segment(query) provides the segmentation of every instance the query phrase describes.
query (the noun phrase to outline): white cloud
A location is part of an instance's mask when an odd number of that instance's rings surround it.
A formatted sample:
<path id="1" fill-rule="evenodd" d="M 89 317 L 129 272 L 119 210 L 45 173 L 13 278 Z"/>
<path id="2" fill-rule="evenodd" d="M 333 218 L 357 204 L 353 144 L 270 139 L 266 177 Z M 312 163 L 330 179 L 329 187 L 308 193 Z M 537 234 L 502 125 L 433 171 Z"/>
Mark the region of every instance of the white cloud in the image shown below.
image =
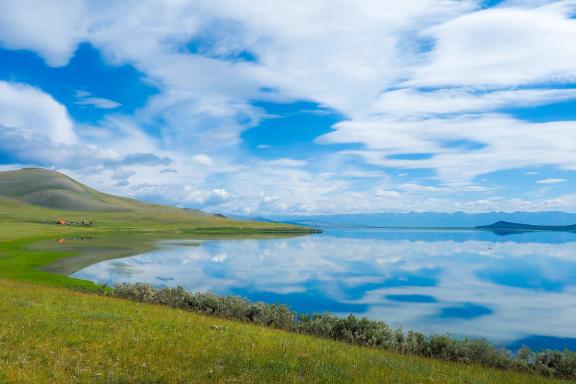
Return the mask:
<path id="1" fill-rule="evenodd" d="M 494 112 L 510 107 L 528 107 L 576 99 L 576 91 L 558 86 L 543 88 L 542 82 L 571 82 L 576 76 L 576 54 L 572 47 L 576 32 L 573 1 L 509 1 L 491 10 L 479 10 L 480 1 L 412 0 L 402 2 L 299 0 L 279 4 L 258 0 L 100 2 L 76 1 L 49 2 L 27 0 L 14 2 L 0 0 L 0 45 L 6 48 L 34 50 L 51 66 L 65 65 L 81 41 L 97 47 L 109 63 L 134 65 L 159 92 L 132 116 L 110 115 L 96 126 L 73 126 L 64 107 L 40 90 L 22 85 L 0 82 L 0 126 L 0 134 L 18 150 L 20 160 L 37 147 L 30 159 L 76 170 L 99 163 L 104 167 L 118 166 L 127 155 L 153 154 L 159 159 L 170 159 L 154 164 L 123 164 L 132 184 L 111 186 L 108 179 L 122 176 L 108 171 L 100 178 L 87 173 L 80 176 L 121 193 L 142 191 L 141 195 L 162 197 L 168 200 L 237 211 L 358 211 L 418 209 L 499 209 L 507 206 L 528 208 L 528 201 L 500 199 L 489 196 L 461 202 L 451 200 L 451 194 L 465 192 L 481 194 L 491 192 L 493 188 L 469 182 L 483 173 L 542 164 L 575 170 L 575 122 L 532 123 Z M 345 156 L 319 155 L 306 161 L 296 157 L 261 160 L 245 155 L 240 133 L 272 116 L 252 105 L 252 100 L 285 101 L 308 100 L 347 116 L 332 132 L 316 140 L 323 144 L 363 144 L 363 149 L 341 152 Z M 439 180 L 403 179 L 395 184 L 389 178 L 387 169 L 414 169 L 427 168 L 436 172 Z M 120 106 L 115 101 L 80 92 L 78 103 L 111 110 Z M 574 200 L 560 197 L 537 206 L 569 206 Z M 433 155 L 419 160 L 402 160 L 388 156 L 419 153 Z M 348 164 L 351 153 L 377 168 Z M 255 60 L 241 60 L 236 55 L 247 51 Z M 257 147 L 272 155 L 275 149 L 263 143 Z M 152 138 L 143 127 L 159 129 Z M 161 172 L 170 161 L 171 172 Z M 46 135 L 44 142 L 35 135 Z"/>
<path id="2" fill-rule="evenodd" d="M 416 69 L 413 78 L 406 83 L 421 86 L 450 85 L 503 86 L 551 82 L 569 82 L 576 79 L 576 50 L 572 49 L 576 31 L 576 20 L 570 17 L 576 12 L 573 1 L 554 1 L 542 6 L 532 7 L 529 3 L 517 2 L 515 7 L 504 6 L 466 14 L 431 28 L 426 32 L 435 39 L 435 47 L 429 55 L 429 61 Z"/>
<path id="3" fill-rule="evenodd" d="M 52 142 L 64 144 L 73 144 L 76 140 L 76 136 L 73 128 L 73 124 L 67 112 L 66 108 L 55 100 L 48 94 L 40 90 L 24 84 L 0 81 L 0 125 L 5 126 L 2 129 L 24 130 L 31 133 L 45 137 Z"/>
<path id="4" fill-rule="evenodd" d="M 42 0 L 20 0 L 16 1 L 0 0 L 0 44 L 11 49 L 25 49 L 37 51 L 44 58 L 49 65 L 56 66 L 65 65 L 73 54 L 77 45 L 86 34 L 87 22 L 86 8 L 83 1 L 71 0 L 46 1 Z"/>
<path id="5" fill-rule="evenodd" d="M 388 167 L 413 169 L 418 168 L 428 168 L 436 170 L 441 179 L 447 182 L 467 182 L 479 175 L 505 169 L 511 169 L 534 165 L 557 165 L 566 169 L 576 169 L 576 140 L 568 140 L 576 130 L 576 122 L 529 123 L 501 115 L 462 115 L 457 117 L 442 118 L 386 119 L 363 121 L 347 121 L 336 124 L 336 130 L 321 137 L 319 141 L 326 144 L 341 143 L 360 143 L 365 145 L 365 150 L 346 151 L 341 153 L 360 156 L 370 163 Z M 423 153 L 434 154 L 431 158 L 416 160 L 404 160 L 392 159 L 387 156 L 406 153 Z"/>
<path id="6" fill-rule="evenodd" d="M 290 95 L 311 99 L 350 115 L 366 113 L 366 101 L 375 97 L 385 88 L 406 75 L 406 60 L 410 61 L 417 46 L 406 37 L 416 28 L 421 28 L 450 18 L 471 9 L 473 1 L 442 1 L 416 0 L 385 6 L 376 1 L 342 1 L 335 4 L 331 1 L 293 1 L 280 4 L 250 0 L 244 2 L 240 8 L 235 1 L 217 1 L 216 10 L 224 16 L 239 20 L 256 38 L 248 45 L 257 55 L 263 67 L 271 72 L 278 88 Z"/>
<path id="7" fill-rule="evenodd" d="M 88 105 L 93 106 L 100 109 L 113 109 L 117 108 L 122 105 L 121 104 L 115 101 L 109 99 L 93 97 L 89 97 L 78 101 L 77 104 L 82 105 Z"/>
<path id="8" fill-rule="evenodd" d="M 192 160 L 193 162 L 199 165 L 208 166 L 212 166 L 214 165 L 214 161 L 208 156 L 203 154 L 199 154 L 194 156 L 193 155 Z"/>
<path id="9" fill-rule="evenodd" d="M 113 100 L 108 99 L 99 97 L 92 96 L 89 92 L 81 90 L 77 90 L 76 93 L 76 97 L 77 99 L 76 104 L 79 105 L 93 106 L 93 107 L 101 109 L 114 109 L 120 107 L 121 105 L 120 103 Z"/>
<path id="10" fill-rule="evenodd" d="M 272 166 L 272 167 L 276 166 L 283 167 L 303 167 L 309 164 L 308 163 L 307 161 L 290 159 L 286 158 L 281 159 L 273 160 L 264 163 L 268 166 Z"/>
<path id="11" fill-rule="evenodd" d="M 125 180 L 136 174 L 134 170 L 122 167 L 120 167 L 115 169 L 111 178 L 114 180 Z"/>
<path id="12" fill-rule="evenodd" d="M 377 190 L 375 194 L 378 197 L 390 199 L 396 199 L 400 197 L 401 195 L 398 191 L 390 190 Z"/>
<path id="13" fill-rule="evenodd" d="M 428 92 L 423 92 L 413 89 L 400 89 L 383 93 L 375 102 L 373 107 L 375 112 L 399 116 L 405 116 L 443 114 L 450 114 L 491 111 L 511 106 L 518 107 L 526 107 L 570 100 L 576 98 L 576 89 L 537 89 L 497 91 L 489 92 L 476 90 L 472 88 L 451 88 Z"/>
<path id="14" fill-rule="evenodd" d="M 566 179 L 554 178 L 548 178 L 546 179 L 538 180 L 537 183 L 540 184 L 552 184 L 565 182 L 567 181 Z"/>
<path id="15" fill-rule="evenodd" d="M 432 186 L 407 183 L 408 184 L 403 184 L 399 186 L 400 189 L 409 192 L 446 192 L 447 188 L 436 187 Z"/>

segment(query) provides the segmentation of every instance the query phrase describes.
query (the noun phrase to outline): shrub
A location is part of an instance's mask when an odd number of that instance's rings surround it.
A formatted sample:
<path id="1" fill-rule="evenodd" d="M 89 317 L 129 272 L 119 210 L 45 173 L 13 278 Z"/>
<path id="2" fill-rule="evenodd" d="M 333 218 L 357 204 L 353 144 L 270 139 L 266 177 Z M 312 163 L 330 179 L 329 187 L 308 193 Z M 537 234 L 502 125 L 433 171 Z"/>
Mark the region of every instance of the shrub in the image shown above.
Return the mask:
<path id="1" fill-rule="evenodd" d="M 261 325 L 289 330 L 293 329 L 295 314 L 283 305 L 274 305 L 263 303 L 253 303 L 241 297 L 235 296 L 219 296 L 209 293 L 191 293 L 181 287 L 171 288 L 156 288 L 149 284 L 142 283 L 128 284 L 124 283 L 116 285 L 112 290 L 107 291 L 109 295 L 135 301 L 169 306 L 175 308 L 226 318 L 249 322 Z"/>

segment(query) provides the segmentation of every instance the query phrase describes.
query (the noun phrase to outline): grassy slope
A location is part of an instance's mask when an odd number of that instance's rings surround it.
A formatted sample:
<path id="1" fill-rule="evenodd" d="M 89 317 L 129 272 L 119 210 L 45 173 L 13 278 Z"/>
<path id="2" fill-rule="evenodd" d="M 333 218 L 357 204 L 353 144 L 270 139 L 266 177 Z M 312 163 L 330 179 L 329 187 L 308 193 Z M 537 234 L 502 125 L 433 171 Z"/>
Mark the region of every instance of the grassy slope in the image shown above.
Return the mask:
<path id="1" fill-rule="evenodd" d="M 190 382 L 287 383 L 308 383 L 319 382 L 342 383 L 493 383 L 519 384 L 560 382 L 513 373 L 388 353 L 305 336 L 291 334 L 239 323 L 206 317 L 162 307 L 135 303 L 65 290 L 0 280 L 0 354 L 0 382 L 21 383 L 84 383 L 89 382 L 112 383 L 186 383 Z M 224 329 L 213 329 L 214 325 Z"/>
<path id="2" fill-rule="evenodd" d="M 279 231 L 308 232 L 306 228 L 287 225 L 233 220 L 204 214 L 200 215 L 183 210 L 159 206 L 151 206 L 141 210 L 119 211 L 114 212 L 106 211 L 73 211 L 49 209 L 24 203 L 0 196 L 0 241 L 33 236 L 52 236 L 121 231 L 143 232 L 164 231 L 192 231 L 207 230 L 214 231 L 215 229 L 226 230 L 230 232 L 247 231 Z M 52 223 L 60 219 L 64 219 L 68 221 L 78 221 L 87 220 L 95 222 L 93 227 L 59 226 Z"/>
<path id="3" fill-rule="evenodd" d="M 148 232 L 153 231 L 213 231 L 217 230 L 240 231 L 307 231 L 301 227 L 234 220 L 215 216 L 201 211 L 145 203 L 135 200 L 102 193 L 83 185 L 60 173 L 42 169 L 23 169 L 18 171 L 0 172 L 0 240 L 36 236 L 76 234 L 97 232 L 128 231 Z M 52 224 L 59 219 L 70 221 L 92 221 L 96 224 L 91 228 L 72 227 L 59 227 Z"/>
<path id="4" fill-rule="evenodd" d="M 0 196 L 11 198 L 25 203 L 54 209 L 88 211 L 108 211 L 141 210 L 157 207 L 175 210 L 175 208 L 150 204 L 136 200 L 103 193 L 84 185 L 65 175 L 55 171 L 36 168 L 26 168 L 14 171 L 0 172 Z M 204 212 L 196 210 L 190 210 L 198 216 L 208 216 Z"/>

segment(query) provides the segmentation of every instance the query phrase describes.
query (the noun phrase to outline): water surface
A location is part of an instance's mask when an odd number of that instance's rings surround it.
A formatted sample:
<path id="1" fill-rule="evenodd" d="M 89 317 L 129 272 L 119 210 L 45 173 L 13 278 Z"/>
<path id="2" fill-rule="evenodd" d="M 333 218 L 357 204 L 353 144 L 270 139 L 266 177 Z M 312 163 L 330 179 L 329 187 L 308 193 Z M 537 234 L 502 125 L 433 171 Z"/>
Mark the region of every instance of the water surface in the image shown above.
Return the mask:
<path id="1" fill-rule="evenodd" d="M 447 333 L 457 336 L 484 337 L 513 349 L 525 344 L 537 349 L 546 348 L 576 348 L 576 233 L 538 232 L 504 236 L 482 231 L 373 230 L 328 230 L 321 234 L 294 238 L 250 239 L 173 240 L 159 241 L 155 249 L 131 257 L 102 261 L 75 272 L 72 276 L 101 283 L 136 282 L 144 281 L 159 286 L 183 286 L 190 290 L 239 295 L 255 300 L 286 304 L 298 312 L 320 312 L 327 311 L 341 315 L 353 314 L 386 321 L 392 325 L 428 333 Z"/>

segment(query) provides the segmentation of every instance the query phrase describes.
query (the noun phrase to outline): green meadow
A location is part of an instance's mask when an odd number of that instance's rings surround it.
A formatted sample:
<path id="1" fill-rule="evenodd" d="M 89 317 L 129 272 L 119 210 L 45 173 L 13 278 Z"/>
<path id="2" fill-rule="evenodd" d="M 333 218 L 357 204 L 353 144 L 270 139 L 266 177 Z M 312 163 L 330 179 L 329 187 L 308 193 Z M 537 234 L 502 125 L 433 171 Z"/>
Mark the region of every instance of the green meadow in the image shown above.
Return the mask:
<path id="1" fill-rule="evenodd" d="M 64 289 L 4 280 L 0 280 L 0 320 L 3 325 L 0 329 L 0 382 L 15 383 L 194 383 L 206 382 L 227 383 L 501 383 L 508 384 L 563 383 L 541 377 L 397 354 L 231 321 L 224 320 L 159 306 L 142 304 Z"/>

